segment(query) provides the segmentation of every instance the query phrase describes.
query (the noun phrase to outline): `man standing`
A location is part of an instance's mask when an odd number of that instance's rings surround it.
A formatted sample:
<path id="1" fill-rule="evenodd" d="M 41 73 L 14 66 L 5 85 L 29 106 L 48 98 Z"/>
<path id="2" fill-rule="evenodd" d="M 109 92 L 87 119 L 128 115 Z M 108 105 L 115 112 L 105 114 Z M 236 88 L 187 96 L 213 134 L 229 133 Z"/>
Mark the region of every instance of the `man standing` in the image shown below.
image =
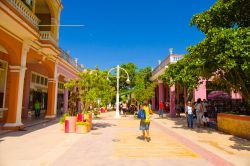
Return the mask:
<path id="1" fill-rule="evenodd" d="M 160 101 L 159 106 L 159 117 L 162 117 L 163 119 L 163 112 L 164 106 L 163 101 Z"/>

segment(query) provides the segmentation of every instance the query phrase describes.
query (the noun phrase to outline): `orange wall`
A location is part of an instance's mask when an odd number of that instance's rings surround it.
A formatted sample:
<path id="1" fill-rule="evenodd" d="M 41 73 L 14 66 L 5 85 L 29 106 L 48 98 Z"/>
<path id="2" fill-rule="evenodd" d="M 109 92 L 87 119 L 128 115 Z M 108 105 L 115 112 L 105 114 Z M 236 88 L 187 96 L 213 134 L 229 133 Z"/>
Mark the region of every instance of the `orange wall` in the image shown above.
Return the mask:
<path id="1" fill-rule="evenodd" d="M 227 114 L 219 113 L 217 116 L 218 129 L 227 133 L 229 133 L 233 135 L 248 139 L 250 139 L 250 116 L 240 115 Z"/>

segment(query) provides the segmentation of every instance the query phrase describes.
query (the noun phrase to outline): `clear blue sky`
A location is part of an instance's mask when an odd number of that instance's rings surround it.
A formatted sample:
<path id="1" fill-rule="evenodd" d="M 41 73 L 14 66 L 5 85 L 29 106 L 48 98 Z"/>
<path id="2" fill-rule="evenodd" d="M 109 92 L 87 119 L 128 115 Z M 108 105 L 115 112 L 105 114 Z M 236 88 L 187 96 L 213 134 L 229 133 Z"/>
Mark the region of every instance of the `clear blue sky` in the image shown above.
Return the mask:
<path id="1" fill-rule="evenodd" d="M 185 54 L 188 46 L 196 44 L 203 39 L 204 35 L 194 27 L 190 27 L 189 23 L 192 16 L 197 13 L 204 11 L 214 4 L 215 0 L 127 0 L 77 0 L 73 1 L 67 0 L 61 0 L 64 7 L 61 14 L 61 24 L 82 24 L 86 26 L 82 27 L 60 27 L 60 46 L 65 50 L 70 50 L 70 54 L 73 58 L 77 57 L 80 63 L 89 68 L 92 68 L 96 65 L 103 69 L 112 67 L 122 63 L 133 62 L 139 67 L 149 66 L 153 67 L 157 66 L 158 60 L 163 60 L 168 54 L 168 48 L 174 48 L 174 53 L 181 54 Z"/>

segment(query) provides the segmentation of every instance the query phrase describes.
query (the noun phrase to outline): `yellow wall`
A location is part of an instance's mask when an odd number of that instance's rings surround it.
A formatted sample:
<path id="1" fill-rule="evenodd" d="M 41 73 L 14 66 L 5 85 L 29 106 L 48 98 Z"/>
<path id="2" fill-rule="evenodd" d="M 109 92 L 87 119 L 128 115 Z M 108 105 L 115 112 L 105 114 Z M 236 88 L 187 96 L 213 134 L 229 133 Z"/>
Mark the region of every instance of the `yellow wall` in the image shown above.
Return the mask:
<path id="1" fill-rule="evenodd" d="M 248 139 L 250 139 L 250 116 L 239 115 L 227 114 L 218 114 L 217 117 L 218 129 L 227 133 L 237 136 Z"/>

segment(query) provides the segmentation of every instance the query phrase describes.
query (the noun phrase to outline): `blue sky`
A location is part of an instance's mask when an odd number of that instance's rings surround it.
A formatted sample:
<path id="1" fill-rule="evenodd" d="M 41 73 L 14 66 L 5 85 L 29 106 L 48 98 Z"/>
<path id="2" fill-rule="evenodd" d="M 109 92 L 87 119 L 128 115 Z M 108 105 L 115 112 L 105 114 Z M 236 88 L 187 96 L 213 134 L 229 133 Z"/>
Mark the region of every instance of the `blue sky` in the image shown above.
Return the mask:
<path id="1" fill-rule="evenodd" d="M 109 68 L 123 63 L 132 62 L 141 68 L 147 66 L 156 67 L 158 60 L 162 60 L 169 54 L 168 49 L 174 47 L 174 53 L 179 54 L 185 54 L 188 46 L 196 44 L 203 39 L 204 35 L 195 27 L 190 27 L 189 23 L 192 16 L 197 13 L 204 11 L 214 4 L 215 0 L 181 0 L 177 1 L 169 0 L 77 0 L 73 1 L 67 0 L 61 0 L 64 7 L 61 14 L 61 24 L 82 24 L 86 26 L 82 27 L 60 27 L 60 46 L 65 50 L 69 50 L 70 54 L 73 58 L 77 57 L 80 63 L 89 68 L 93 68 L 96 64 L 102 69 Z"/>

